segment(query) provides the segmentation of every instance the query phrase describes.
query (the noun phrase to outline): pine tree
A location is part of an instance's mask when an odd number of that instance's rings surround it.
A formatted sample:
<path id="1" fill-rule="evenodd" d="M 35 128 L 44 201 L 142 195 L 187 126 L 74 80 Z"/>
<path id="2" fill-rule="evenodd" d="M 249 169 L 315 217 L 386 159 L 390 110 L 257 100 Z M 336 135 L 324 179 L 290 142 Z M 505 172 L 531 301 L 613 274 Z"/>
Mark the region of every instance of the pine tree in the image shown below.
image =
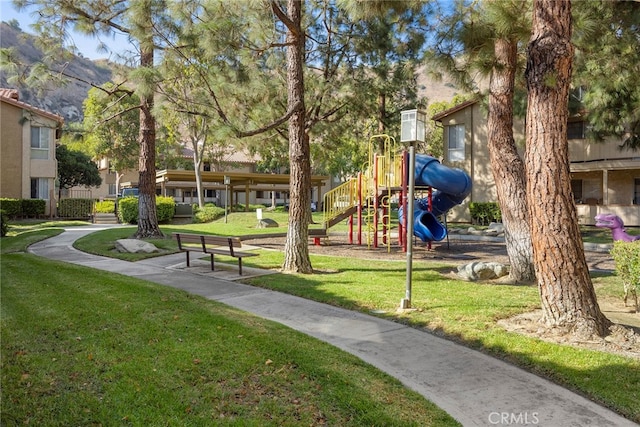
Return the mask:
<path id="1" fill-rule="evenodd" d="M 576 48 L 574 72 L 574 86 L 581 89 L 583 94 L 579 108 L 574 114 L 586 115 L 589 126 L 589 136 L 600 142 L 611 135 L 620 139 L 623 147 L 640 150 L 640 84 L 638 80 L 640 73 L 640 3 L 620 1 L 586 1 L 574 3 L 573 14 L 576 29 L 573 39 Z"/>
<path id="2" fill-rule="evenodd" d="M 471 90 L 478 90 L 474 78 L 475 72 L 489 77 L 487 134 L 491 166 L 505 231 L 505 241 L 510 263 L 509 277 L 511 281 L 529 283 L 535 281 L 531 237 L 528 220 L 524 162 L 518 151 L 513 135 L 515 87 L 524 65 L 517 62 L 522 55 L 518 48 L 526 38 L 529 21 L 527 4 L 517 0 L 492 0 L 477 4 L 473 7 L 461 6 L 445 20 L 448 24 L 438 30 L 435 39 L 439 41 L 434 50 L 434 59 L 461 84 Z"/>
<path id="3" fill-rule="evenodd" d="M 271 1 L 272 10 L 287 29 L 286 41 L 287 49 L 286 54 L 288 111 L 294 111 L 289 120 L 289 149 L 291 184 L 290 182 L 290 193 L 289 223 L 284 252 L 285 257 L 282 268 L 283 272 L 313 273 L 308 251 L 308 225 L 310 221 L 310 200 L 311 178 L 309 138 L 305 128 L 306 114 L 304 95 L 305 94 L 303 69 L 305 48 L 305 33 L 302 27 L 302 13 L 303 3 L 297 0 L 287 0 L 286 12 L 282 10 L 277 2 Z"/>
<path id="4" fill-rule="evenodd" d="M 123 96 L 137 95 L 139 99 L 139 160 L 138 165 L 140 190 L 137 238 L 162 236 L 157 220 L 155 196 L 156 189 L 155 176 L 155 141 L 156 123 L 153 114 L 155 83 L 157 79 L 155 71 L 154 57 L 158 29 L 164 28 L 166 4 L 163 0 L 126 1 L 116 0 L 17 0 L 13 2 L 19 9 L 33 7 L 37 9 L 39 18 L 36 26 L 39 31 L 40 46 L 45 49 L 46 55 L 42 62 L 32 67 L 32 76 L 41 73 L 43 69 L 54 75 L 58 75 L 83 81 L 82 76 L 72 76 L 65 73 L 64 67 L 59 69 L 50 67 L 63 55 L 68 55 L 63 48 L 68 46 L 68 30 L 72 28 L 88 35 L 108 37 L 116 31 L 127 34 L 139 53 L 137 57 L 130 56 L 126 58 L 130 64 L 135 64 L 126 77 L 130 80 L 128 89 L 121 81 L 111 93 L 115 100 Z"/>
<path id="5" fill-rule="evenodd" d="M 605 335 L 610 322 L 600 311 L 586 261 L 576 211 L 571 192 L 567 135 L 568 102 L 572 67 L 573 51 L 571 40 L 571 1 L 535 0 L 533 8 L 532 32 L 528 47 L 526 78 L 528 92 L 526 165 L 527 175 L 527 196 L 531 227 L 534 261 L 542 305 L 544 322 L 549 326 L 562 328 L 582 338 Z"/>

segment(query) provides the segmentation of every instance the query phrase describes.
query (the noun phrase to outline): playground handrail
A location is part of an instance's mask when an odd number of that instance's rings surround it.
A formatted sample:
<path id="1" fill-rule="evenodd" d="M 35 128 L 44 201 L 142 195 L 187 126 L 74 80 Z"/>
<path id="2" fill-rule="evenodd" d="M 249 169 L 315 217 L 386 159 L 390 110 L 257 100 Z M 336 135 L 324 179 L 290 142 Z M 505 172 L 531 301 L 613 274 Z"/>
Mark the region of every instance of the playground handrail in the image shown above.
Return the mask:
<path id="1" fill-rule="evenodd" d="M 323 221 L 326 225 L 333 219 L 348 211 L 350 209 L 357 205 L 358 201 L 357 194 L 357 189 L 358 185 L 357 178 L 351 178 L 351 179 L 327 192 L 324 196 L 323 208 Z"/>

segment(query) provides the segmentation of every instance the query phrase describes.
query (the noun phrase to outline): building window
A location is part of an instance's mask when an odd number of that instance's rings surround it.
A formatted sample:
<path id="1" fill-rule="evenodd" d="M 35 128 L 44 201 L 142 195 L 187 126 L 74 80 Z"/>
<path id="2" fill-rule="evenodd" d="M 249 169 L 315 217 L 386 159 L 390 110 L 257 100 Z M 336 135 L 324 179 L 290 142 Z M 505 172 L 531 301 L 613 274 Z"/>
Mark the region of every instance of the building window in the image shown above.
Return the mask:
<path id="1" fill-rule="evenodd" d="M 108 194 L 111 195 L 116 195 L 116 184 L 108 184 Z"/>
<path id="2" fill-rule="evenodd" d="M 635 179 L 634 182 L 634 195 L 633 204 L 638 205 L 640 205 L 640 179 Z"/>
<path id="3" fill-rule="evenodd" d="M 213 170 L 211 168 L 211 163 L 209 162 L 204 162 L 203 169 L 203 171 L 209 171 Z"/>
<path id="4" fill-rule="evenodd" d="M 458 125 L 452 125 L 446 127 L 448 146 L 448 161 L 465 161 L 465 127 L 462 123 Z"/>
<path id="5" fill-rule="evenodd" d="M 31 126 L 31 159 L 49 160 L 49 144 L 51 132 L 51 128 Z"/>
<path id="6" fill-rule="evenodd" d="M 49 200 L 49 179 L 45 178 L 31 178 L 31 199 L 40 199 Z"/>
<path id="7" fill-rule="evenodd" d="M 583 121 L 577 121 L 575 122 L 568 122 L 567 127 L 567 139 L 585 139 L 586 129 L 586 123 Z"/>
<path id="8" fill-rule="evenodd" d="M 216 190 L 210 189 L 205 189 L 205 198 L 216 198 Z"/>
<path id="9" fill-rule="evenodd" d="M 256 191 L 256 197 L 257 199 L 261 199 L 265 198 L 264 193 L 264 191 Z"/>
<path id="10" fill-rule="evenodd" d="M 578 204 L 582 204 L 582 180 L 571 180 L 571 189 L 573 194 L 574 202 Z"/>

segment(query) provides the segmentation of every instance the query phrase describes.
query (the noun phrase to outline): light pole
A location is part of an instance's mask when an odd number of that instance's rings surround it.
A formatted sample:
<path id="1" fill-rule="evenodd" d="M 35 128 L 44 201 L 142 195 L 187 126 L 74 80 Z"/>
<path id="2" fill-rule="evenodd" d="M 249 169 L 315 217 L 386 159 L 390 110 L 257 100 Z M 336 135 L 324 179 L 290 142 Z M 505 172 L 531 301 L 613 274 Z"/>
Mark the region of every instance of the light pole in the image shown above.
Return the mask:
<path id="1" fill-rule="evenodd" d="M 400 309 L 411 309 L 412 275 L 413 240 L 414 222 L 415 174 L 415 142 L 425 142 L 425 134 L 426 114 L 422 111 L 415 109 L 401 112 L 401 135 L 400 142 L 409 144 L 408 186 L 407 203 L 407 207 L 405 212 L 407 225 L 406 230 L 407 248 L 406 285 L 405 298 L 401 299 Z"/>

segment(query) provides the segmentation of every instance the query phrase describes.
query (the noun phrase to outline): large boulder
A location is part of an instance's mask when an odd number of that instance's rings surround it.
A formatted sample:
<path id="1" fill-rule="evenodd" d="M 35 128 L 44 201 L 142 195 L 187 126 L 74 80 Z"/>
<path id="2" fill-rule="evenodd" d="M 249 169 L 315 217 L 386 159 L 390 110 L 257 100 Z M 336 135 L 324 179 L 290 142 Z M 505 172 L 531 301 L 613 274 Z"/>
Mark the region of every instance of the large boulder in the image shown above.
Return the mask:
<path id="1" fill-rule="evenodd" d="M 127 253 L 149 253 L 158 252 L 159 250 L 156 246 L 148 242 L 136 239 L 120 239 L 115 242 L 115 247 L 118 252 Z"/>
<path id="2" fill-rule="evenodd" d="M 461 278 L 468 281 L 485 280 L 491 280 L 499 278 L 508 274 L 508 268 L 503 264 L 496 262 L 473 262 L 465 265 L 458 266 L 458 270 L 457 275 Z"/>
<path id="3" fill-rule="evenodd" d="M 279 225 L 275 220 L 268 218 L 264 218 L 260 220 L 259 221 L 257 227 L 258 228 L 275 228 L 279 227 Z"/>
<path id="4" fill-rule="evenodd" d="M 490 236 L 494 236 L 503 235 L 504 233 L 504 227 L 502 223 L 500 223 L 492 222 L 485 231 L 485 234 Z"/>

